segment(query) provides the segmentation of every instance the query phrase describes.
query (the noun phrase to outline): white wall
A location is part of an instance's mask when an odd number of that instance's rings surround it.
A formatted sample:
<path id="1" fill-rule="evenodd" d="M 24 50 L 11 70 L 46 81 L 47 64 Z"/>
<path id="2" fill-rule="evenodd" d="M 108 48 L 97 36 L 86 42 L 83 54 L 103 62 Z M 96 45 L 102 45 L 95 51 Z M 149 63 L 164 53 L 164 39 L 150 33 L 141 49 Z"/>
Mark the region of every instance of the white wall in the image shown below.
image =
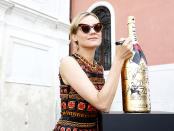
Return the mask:
<path id="1" fill-rule="evenodd" d="M 174 97 L 174 76 L 173 78 L 174 70 L 174 64 L 165 64 L 167 65 L 150 66 L 149 69 L 149 75 L 151 91 L 151 92 L 152 110 L 165 111 L 174 112 L 174 101 L 173 103 Z"/>
<path id="2" fill-rule="evenodd" d="M 60 117 L 59 83 L 58 76 L 60 59 L 64 56 L 69 54 L 69 0 L 51 0 L 47 1 L 43 0 L 29 0 L 25 1 L 21 0 L 1 0 L 0 3 L 0 131 L 51 131 L 54 127 L 58 118 Z"/>

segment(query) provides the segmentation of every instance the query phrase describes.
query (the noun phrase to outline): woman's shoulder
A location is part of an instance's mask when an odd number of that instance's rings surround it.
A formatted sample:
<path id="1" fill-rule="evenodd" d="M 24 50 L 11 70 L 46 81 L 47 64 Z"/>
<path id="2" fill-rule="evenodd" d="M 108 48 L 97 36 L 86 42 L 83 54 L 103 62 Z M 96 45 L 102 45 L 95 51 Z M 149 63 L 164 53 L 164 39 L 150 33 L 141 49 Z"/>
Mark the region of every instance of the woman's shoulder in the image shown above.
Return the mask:
<path id="1" fill-rule="evenodd" d="M 60 62 L 60 66 L 66 66 L 66 65 L 70 66 L 77 63 L 73 56 L 66 56 L 62 58 Z"/>
<path id="2" fill-rule="evenodd" d="M 69 68 L 73 66 L 74 59 L 70 56 L 67 56 L 63 57 L 60 61 L 60 66 L 59 70 L 60 68 L 59 72 L 59 76 L 63 86 L 63 84 L 68 85 L 70 84 L 67 82 L 68 81 L 64 78 L 65 76 L 64 75 L 67 71 L 68 73 Z"/>
<path id="3" fill-rule="evenodd" d="M 64 56 L 61 60 L 61 62 L 67 61 L 71 61 L 75 59 L 71 56 Z"/>

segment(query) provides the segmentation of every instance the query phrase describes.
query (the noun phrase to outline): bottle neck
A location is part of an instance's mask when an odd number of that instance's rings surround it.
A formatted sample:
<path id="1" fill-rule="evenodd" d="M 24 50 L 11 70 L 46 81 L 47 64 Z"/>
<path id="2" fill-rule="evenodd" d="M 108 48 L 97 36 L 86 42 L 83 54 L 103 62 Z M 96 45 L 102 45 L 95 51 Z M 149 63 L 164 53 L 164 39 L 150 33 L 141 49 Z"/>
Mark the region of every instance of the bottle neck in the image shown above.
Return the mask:
<path id="1" fill-rule="evenodd" d="M 136 30 L 135 23 L 128 23 L 128 35 L 131 39 L 133 44 L 137 44 L 138 42 L 136 35 Z"/>

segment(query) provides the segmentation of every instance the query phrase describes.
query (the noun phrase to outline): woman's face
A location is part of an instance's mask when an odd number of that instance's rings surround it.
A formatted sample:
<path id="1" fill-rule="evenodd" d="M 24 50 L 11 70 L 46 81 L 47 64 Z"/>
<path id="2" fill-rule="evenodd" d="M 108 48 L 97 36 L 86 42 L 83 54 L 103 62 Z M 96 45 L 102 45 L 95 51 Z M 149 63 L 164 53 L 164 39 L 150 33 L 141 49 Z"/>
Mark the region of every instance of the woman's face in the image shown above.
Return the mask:
<path id="1" fill-rule="evenodd" d="M 84 33 L 81 29 L 81 27 L 78 27 L 77 32 L 74 36 L 74 40 L 77 41 L 78 41 L 79 46 L 79 50 L 81 48 L 94 48 L 98 47 L 101 43 L 102 37 L 102 31 L 98 32 L 95 31 L 94 28 L 91 28 L 89 32 L 88 33 Z M 85 17 L 78 23 L 81 24 L 86 24 L 92 26 L 98 23 L 99 23 L 98 19 L 97 19 L 93 16 L 90 15 Z"/>

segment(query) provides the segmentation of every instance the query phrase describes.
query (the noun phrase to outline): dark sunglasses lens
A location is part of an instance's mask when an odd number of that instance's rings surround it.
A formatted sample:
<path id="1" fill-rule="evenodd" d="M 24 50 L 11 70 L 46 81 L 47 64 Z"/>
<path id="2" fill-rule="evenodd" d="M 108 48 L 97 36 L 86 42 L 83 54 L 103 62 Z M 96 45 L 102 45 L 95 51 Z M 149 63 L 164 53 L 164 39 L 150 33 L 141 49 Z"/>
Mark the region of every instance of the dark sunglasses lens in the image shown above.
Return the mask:
<path id="1" fill-rule="evenodd" d="M 101 31 L 103 26 L 101 25 L 103 24 L 97 24 L 94 26 L 94 30 L 97 32 L 100 32 Z"/>
<path id="2" fill-rule="evenodd" d="M 88 33 L 90 31 L 90 27 L 86 25 L 82 25 L 84 26 L 81 26 L 81 28 L 84 33 Z"/>

